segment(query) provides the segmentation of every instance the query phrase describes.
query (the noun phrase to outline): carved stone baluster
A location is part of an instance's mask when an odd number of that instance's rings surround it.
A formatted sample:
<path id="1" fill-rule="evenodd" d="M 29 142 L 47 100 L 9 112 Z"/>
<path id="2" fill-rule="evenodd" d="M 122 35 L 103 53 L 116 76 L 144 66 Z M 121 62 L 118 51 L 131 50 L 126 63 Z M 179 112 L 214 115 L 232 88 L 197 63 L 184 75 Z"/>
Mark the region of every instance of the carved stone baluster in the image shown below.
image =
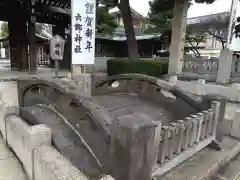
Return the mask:
<path id="1" fill-rule="evenodd" d="M 159 153 L 159 163 L 162 164 L 165 162 L 167 155 L 168 157 L 169 149 L 169 142 L 170 128 L 168 126 L 164 126 L 162 127 L 163 135 L 163 139 Z"/>
<path id="2" fill-rule="evenodd" d="M 213 124 L 212 131 L 213 135 L 217 136 L 216 135 L 217 127 L 219 122 L 220 116 L 220 102 L 216 101 L 213 101 L 211 105 L 211 108 L 213 112 Z"/>
<path id="3" fill-rule="evenodd" d="M 192 127 L 192 136 L 190 144 L 191 147 L 192 145 L 193 147 L 194 143 L 196 143 L 197 139 L 197 128 L 198 122 L 197 117 L 198 119 L 197 115 L 191 115 Z"/>
<path id="4" fill-rule="evenodd" d="M 184 119 L 185 128 L 184 139 L 183 148 L 185 151 L 188 147 L 190 143 L 191 137 L 191 118 L 188 117 Z"/>
<path id="5" fill-rule="evenodd" d="M 203 122 L 202 127 L 201 140 L 205 139 L 205 136 L 207 128 L 208 115 L 206 115 L 207 111 L 202 111 L 203 115 Z"/>
<path id="6" fill-rule="evenodd" d="M 160 141 L 159 146 L 158 156 L 157 163 L 162 164 L 160 163 L 161 159 L 161 155 L 163 150 L 163 137 L 164 135 L 162 127 L 161 130 L 160 135 L 161 133 L 160 137 Z"/>
<path id="7" fill-rule="evenodd" d="M 214 123 L 213 118 L 213 113 L 212 109 L 209 109 L 208 112 L 209 119 L 208 128 L 208 133 L 209 137 L 211 135 L 213 135 L 213 130 L 212 132 L 213 126 L 213 121 Z"/>
<path id="8" fill-rule="evenodd" d="M 209 125 L 209 115 L 208 111 L 203 111 L 204 115 L 204 119 L 205 125 L 204 123 L 205 128 L 204 135 L 203 133 L 203 138 L 205 138 L 209 137 L 208 131 Z"/>
<path id="9" fill-rule="evenodd" d="M 177 120 L 179 121 L 175 121 L 177 122 L 178 130 L 179 134 L 178 132 L 178 138 L 176 146 L 176 154 L 180 154 L 182 150 L 184 139 L 184 134 L 185 128 L 184 121 L 182 120 Z"/>
<path id="10" fill-rule="evenodd" d="M 173 122 L 169 124 L 170 126 L 171 131 L 171 135 L 170 139 L 171 139 L 169 150 L 169 159 L 172 159 L 174 155 L 175 151 L 176 153 L 177 138 L 177 124 Z"/>
<path id="11" fill-rule="evenodd" d="M 197 136 L 196 143 L 199 143 L 201 139 L 202 130 L 203 126 L 204 116 L 203 118 L 203 113 L 197 113 L 198 126 L 197 127 Z"/>

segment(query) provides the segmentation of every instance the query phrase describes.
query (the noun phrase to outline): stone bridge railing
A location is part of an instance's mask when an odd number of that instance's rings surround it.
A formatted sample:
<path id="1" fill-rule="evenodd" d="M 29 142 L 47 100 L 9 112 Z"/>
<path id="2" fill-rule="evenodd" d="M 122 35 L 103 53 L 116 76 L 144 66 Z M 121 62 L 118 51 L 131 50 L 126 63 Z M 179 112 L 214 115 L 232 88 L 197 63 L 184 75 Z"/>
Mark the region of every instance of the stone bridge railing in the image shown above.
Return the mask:
<path id="1" fill-rule="evenodd" d="M 25 85 L 21 86 L 20 95 L 20 105 L 27 102 L 25 98 L 29 96 L 31 92 L 38 92 L 37 96 L 43 95 L 44 103 L 52 103 L 60 99 L 64 102 L 68 102 L 67 95 L 74 99 L 78 100 L 79 104 L 83 107 L 83 112 L 87 112 L 91 117 L 96 119 L 93 122 L 99 125 L 110 139 L 110 152 L 109 157 L 112 163 L 111 174 L 117 179 L 131 180 L 148 179 L 161 175 L 193 155 L 211 143 L 216 139 L 216 129 L 218 129 L 219 111 L 220 104 L 216 102 L 205 104 L 191 96 L 184 93 L 174 85 L 156 78 L 137 74 L 127 74 L 100 79 L 93 79 L 92 89 L 93 97 L 82 93 L 75 82 L 71 83 L 63 80 L 32 80 L 32 82 L 25 81 Z M 133 93 L 143 99 L 165 104 L 164 108 L 168 109 L 173 115 L 174 121 L 163 125 L 159 122 L 154 121 L 144 114 L 138 113 L 121 116 L 114 120 L 110 119 L 102 109 L 94 103 L 94 96 L 108 93 Z M 11 115 L 7 118 L 17 121 L 15 116 Z M 29 129 L 29 127 L 20 123 L 22 129 Z M 50 87 L 45 91 L 40 90 L 46 86 Z M 49 149 L 44 146 L 44 150 Z M 7 126 L 3 123 L 2 127 Z"/>
<path id="2" fill-rule="evenodd" d="M 19 111 L 17 93 L 17 82 L 4 82 L 4 85 L 1 84 L 0 111 L 0 132 L 7 145 L 12 149 L 22 164 L 25 171 L 26 175 L 29 180 L 60 180 L 62 179 L 75 180 L 79 179 L 84 180 L 88 180 L 89 178 L 79 170 L 75 167 L 52 146 L 51 129 L 44 125 L 38 125 L 30 126 L 23 120 L 19 116 Z M 98 179 L 105 180 L 114 180 L 111 176 L 104 175 Z"/>
<path id="3" fill-rule="evenodd" d="M 219 62 L 218 63 L 218 59 L 210 60 L 206 59 L 194 58 L 188 58 L 183 61 L 183 64 L 182 68 L 183 72 L 190 72 L 212 74 L 217 74 Z M 232 75 L 232 76 L 236 75 L 234 73 L 239 73 L 240 71 L 240 60 L 233 56 L 233 59 L 231 71 L 233 73 Z"/>
<path id="4" fill-rule="evenodd" d="M 206 60 L 200 59 L 194 58 L 196 59 L 192 58 L 194 59 L 187 59 L 183 61 L 183 71 L 191 72 L 208 73 L 217 73 L 218 65 L 218 60 L 213 60 L 215 61 L 210 60 Z"/>
<path id="5" fill-rule="evenodd" d="M 159 166 L 153 172 L 152 176 L 159 176 L 165 173 L 182 162 L 196 153 L 208 145 L 214 140 L 216 139 L 216 131 L 218 123 L 219 111 L 220 105 L 217 101 L 212 103 L 212 108 L 205 111 L 200 112 L 195 115 L 192 115 L 183 119 L 184 120 L 178 120 L 170 123 L 164 126 L 162 126 L 161 131 L 158 155 L 157 161 Z"/>
<path id="6" fill-rule="evenodd" d="M 173 114 L 175 120 L 176 119 L 183 118 L 188 116 L 191 114 L 195 114 L 203 110 L 210 108 L 210 103 L 206 104 L 206 100 L 204 96 L 200 99 L 193 96 L 183 91 L 179 88 L 173 84 L 157 78 L 141 74 L 123 74 L 107 77 L 94 77 L 92 85 L 92 92 L 93 96 L 104 95 L 102 94 L 121 93 L 132 93 L 137 95 L 141 99 L 153 102 L 155 102 L 160 106 L 166 109 Z"/>
<path id="7" fill-rule="evenodd" d="M 199 101 L 179 90 L 175 85 L 156 78 L 138 74 L 124 74 L 120 75 L 112 76 L 106 79 L 103 78 L 94 84 L 93 94 L 97 96 L 98 95 L 110 93 L 133 93 L 139 95 L 137 97 L 157 102 L 161 104 L 169 104 L 169 106 L 164 106 L 175 115 L 174 119 L 178 119 L 180 120 L 175 120 L 167 124 L 161 126 L 155 122 L 152 122 L 156 128 L 153 130 L 155 134 L 154 139 L 153 146 L 151 150 L 155 152 L 152 170 L 153 170 L 152 177 L 160 176 L 167 172 L 210 144 L 216 139 L 216 132 L 219 124 L 218 122 L 220 115 L 220 103 L 216 101 L 212 101 L 211 105 L 204 105 L 203 100 Z M 148 122 L 151 121 L 149 118 L 142 115 L 136 114 L 136 116 L 139 116 L 138 120 L 142 120 L 144 122 L 146 118 Z M 130 122 L 131 117 L 126 117 Z M 124 123 L 125 118 L 120 120 Z M 119 128 L 123 128 L 121 123 Z M 188 112 L 184 110 L 188 108 Z M 116 127 L 115 130 L 117 132 Z M 118 140 L 122 138 L 118 138 Z"/>
<path id="8" fill-rule="evenodd" d="M 103 134 L 105 134 L 106 138 L 109 138 L 110 131 L 108 126 L 111 122 L 110 118 L 107 114 L 104 109 L 97 104 L 92 97 L 82 91 L 81 87 L 75 82 L 71 81 L 67 81 L 56 79 L 28 79 L 24 80 L 18 80 L 18 86 L 19 106 L 27 106 L 35 104 L 47 104 L 45 105 L 52 104 L 58 102 L 66 102 L 71 104 L 75 104 L 80 107 L 81 111 L 84 111 L 84 115 L 89 116 L 97 126 L 101 129 Z M 31 100 L 28 102 L 29 98 Z M 32 97 L 31 99 L 28 97 Z"/>

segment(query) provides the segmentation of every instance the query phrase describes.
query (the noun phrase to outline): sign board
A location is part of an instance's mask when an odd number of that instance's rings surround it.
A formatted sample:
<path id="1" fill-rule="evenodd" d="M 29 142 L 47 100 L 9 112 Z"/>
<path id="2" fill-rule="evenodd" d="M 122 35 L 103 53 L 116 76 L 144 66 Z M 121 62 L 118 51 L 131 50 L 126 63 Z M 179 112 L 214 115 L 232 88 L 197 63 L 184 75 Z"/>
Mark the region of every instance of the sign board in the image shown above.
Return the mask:
<path id="1" fill-rule="evenodd" d="M 63 59 L 64 51 L 65 40 L 60 36 L 57 35 L 53 37 L 50 41 L 50 55 L 53 60 L 61 60 Z"/>
<path id="2" fill-rule="evenodd" d="M 81 65 L 90 64 L 94 64 L 95 54 L 95 37 L 96 9 L 96 0 L 72 0 L 71 8 L 72 12 L 72 25 L 71 29 L 72 33 L 72 64 L 77 64 Z"/>

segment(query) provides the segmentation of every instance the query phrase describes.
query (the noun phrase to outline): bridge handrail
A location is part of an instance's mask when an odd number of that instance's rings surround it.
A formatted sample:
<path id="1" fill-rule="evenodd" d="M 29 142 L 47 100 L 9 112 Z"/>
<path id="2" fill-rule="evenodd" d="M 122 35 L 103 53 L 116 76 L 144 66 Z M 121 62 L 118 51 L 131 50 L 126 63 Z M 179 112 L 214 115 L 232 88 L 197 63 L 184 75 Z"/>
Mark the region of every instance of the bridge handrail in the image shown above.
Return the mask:
<path id="1" fill-rule="evenodd" d="M 174 84 L 168 82 L 159 78 L 143 74 L 133 73 L 130 73 L 126 74 L 121 74 L 117 75 L 109 76 L 106 78 L 99 81 L 95 82 L 94 86 L 95 90 L 92 91 L 94 91 L 94 95 L 98 95 L 99 94 L 97 89 L 103 87 L 108 83 L 112 83 L 115 81 L 121 80 L 119 82 L 122 80 L 137 80 L 140 82 L 147 82 L 150 84 L 154 85 L 162 90 L 163 90 L 167 91 L 171 93 L 175 96 L 180 98 L 190 105 L 195 108 L 197 112 L 201 111 L 202 110 L 207 108 L 202 106 L 206 106 L 204 105 L 202 100 L 206 97 L 205 96 L 201 96 L 203 97 L 199 100 L 195 99 L 189 94 L 184 93 L 184 91 L 180 88 Z M 127 84 L 124 88 L 130 89 L 129 84 Z M 118 92 L 118 88 L 115 88 L 116 90 L 111 91 L 113 92 Z M 111 90 L 113 89 L 112 87 L 111 87 L 110 86 Z M 103 92 L 106 91 L 105 89 Z"/>
<path id="2" fill-rule="evenodd" d="M 7 143 L 13 150 L 16 154 L 20 161 L 21 161 L 26 172 L 27 177 L 31 180 L 39 180 L 46 179 L 59 180 L 63 178 L 63 177 L 72 180 L 80 179 L 82 180 L 86 180 L 90 179 L 86 176 L 79 170 L 75 167 L 64 157 L 51 145 L 51 130 L 45 125 L 38 125 L 30 126 L 25 123 L 18 115 L 12 114 L 8 114 L 6 118 Z M 103 175 L 98 180 L 114 180 L 111 176 Z"/>
<path id="3" fill-rule="evenodd" d="M 212 104 L 211 109 L 206 110 L 190 116 L 185 118 L 182 120 L 175 121 L 161 127 L 161 135 L 159 148 L 158 161 L 159 166 L 153 171 L 152 176 L 160 176 L 178 165 L 208 145 L 214 140 L 216 139 L 216 133 L 219 119 L 220 107 L 220 103 L 215 101 Z"/>
<path id="4" fill-rule="evenodd" d="M 72 82 L 68 82 L 63 80 L 57 79 L 44 79 L 37 78 L 33 79 L 23 79 L 18 81 L 19 84 L 23 81 L 31 81 L 31 83 L 26 85 L 26 86 L 21 88 L 20 92 L 19 99 L 20 106 L 23 106 L 23 97 L 28 90 L 35 86 L 42 85 L 50 87 L 64 94 L 70 95 L 75 102 L 76 103 L 81 106 L 85 109 L 87 114 L 91 117 L 94 123 L 104 131 L 101 131 L 107 135 L 105 136 L 110 136 L 109 124 L 111 124 L 111 119 L 102 107 L 98 105 L 97 104 L 91 96 L 84 92 L 80 90 L 79 91 L 78 85 Z"/>

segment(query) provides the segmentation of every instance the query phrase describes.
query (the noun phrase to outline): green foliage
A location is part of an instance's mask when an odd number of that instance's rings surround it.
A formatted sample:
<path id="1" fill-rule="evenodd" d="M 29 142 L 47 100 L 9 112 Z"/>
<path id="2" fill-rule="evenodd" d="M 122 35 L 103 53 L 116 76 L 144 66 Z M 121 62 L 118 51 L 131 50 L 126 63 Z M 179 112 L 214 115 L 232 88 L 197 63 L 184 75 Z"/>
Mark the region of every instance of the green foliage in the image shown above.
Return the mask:
<path id="1" fill-rule="evenodd" d="M 3 22 L 1 25 L 1 37 L 5 37 L 9 35 L 8 27 L 8 23 L 7 22 Z"/>
<path id="2" fill-rule="evenodd" d="M 114 17 L 110 13 L 109 15 L 108 8 L 104 6 L 101 7 L 97 7 L 96 20 L 96 28 L 98 33 L 108 34 L 112 34 L 115 30 L 116 27 L 117 29 L 117 23 Z"/>
<path id="3" fill-rule="evenodd" d="M 159 28 L 163 31 L 172 29 L 171 28 L 171 23 L 173 16 L 174 0 L 163 0 L 165 1 L 159 0 L 151 0 L 149 3 L 149 5 L 150 9 L 148 14 L 150 22 L 155 25 L 158 30 Z M 214 2 L 216 0 L 195 0 L 196 3 L 206 3 L 210 4 Z M 189 0 L 189 5 L 191 5 L 191 1 Z"/>
<path id="4" fill-rule="evenodd" d="M 159 77 L 164 74 L 167 74 L 168 70 L 168 63 L 159 61 L 157 60 L 134 60 L 127 58 L 129 59 L 123 59 L 117 58 L 119 59 L 114 59 L 108 60 L 107 65 L 107 69 L 108 75 L 114 75 L 126 73 L 137 73 L 144 74 L 152 76 Z"/>
<path id="5" fill-rule="evenodd" d="M 152 0 L 149 2 L 150 10 L 150 14 L 158 14 L 160 12 L 165 12 L 173 9 L 174 5 L 174 0 Z M 204 3 L 211 4 L 216 0 L 193 0 L 197 3 Z M 191 5 L 192 1 L 191 0 L 187 0 L 189 1 L 189 5 Z"/>
<path id="6" fill-rule="evenodd" d="M 163 37 L 162 37 L 164 44 L 169 45 L 170 45 L 171 33 L 171 24 L 173 16 L 173 14 L 174 0 L 163 0 L 165 1 L 159 0 L 152 0 L 149 2 L 150 10 L 148 14 L 149 20 L 151 24 L 155 25 L 155 27 L 148 28 L 145 32 L 146 33 L 150 33 L 148 32 L 155 33 L 159 33 L 163 34 Z M 201 42 L 203 42 L 206 34 L 206 29 L 204 26 L 204 30 L 200 30 L 202 31 L 194 34 L 193 34 L 191 29 L 187 28 L 186 35 L 186 39 L 191 45 L 193 41 L 197 43 L 197 45 Z M 195 0 L 196 3 L 206 3 L 210 4 L 214 2 L 216 0 Z M 189 0 L 189 5 L 191 5 L 191 1 Z"/>

